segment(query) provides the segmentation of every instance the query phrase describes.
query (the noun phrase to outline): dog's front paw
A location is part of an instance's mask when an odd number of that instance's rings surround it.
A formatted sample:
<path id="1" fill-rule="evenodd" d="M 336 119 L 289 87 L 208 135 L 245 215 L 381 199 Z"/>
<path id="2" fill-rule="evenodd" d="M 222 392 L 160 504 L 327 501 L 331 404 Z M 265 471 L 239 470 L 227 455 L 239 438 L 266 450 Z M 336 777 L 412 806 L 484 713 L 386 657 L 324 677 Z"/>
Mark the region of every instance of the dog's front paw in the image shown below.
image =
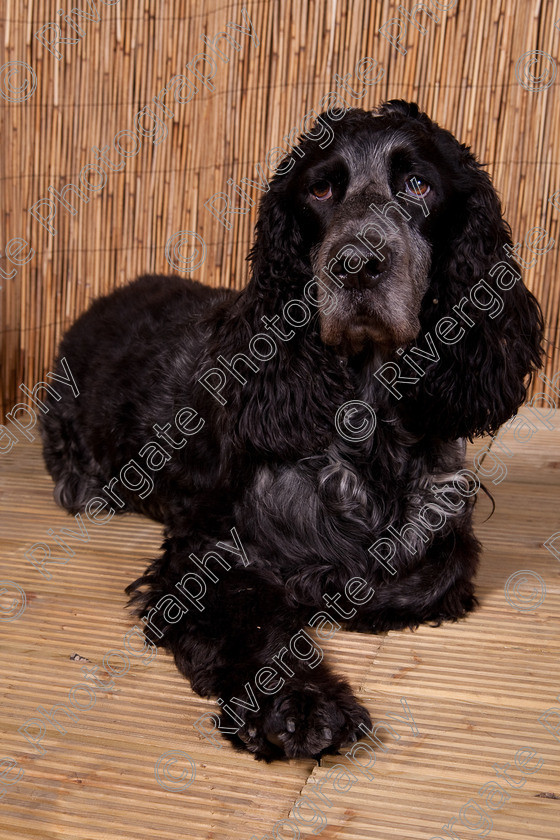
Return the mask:
<path id="1" fill-rule="evenodd" d="M 451 589 L 440 602 L 435 605 L 428 619 L 433 626 L 438 626 L 445 621 L 456 621 L 464 617 L 478 606 L 478 601 L 474 593 L 474 584 L 470 581 L 463 581 Z"/>
<path id="2" fill-rule="evenodd" d="M 268 761 L 284 756 L 291 758 L 316 758 L 325 753 L 335 753 L 344 746 L 352 744 L 361 737 L 360 723 L 370 727 L 371 723 L 367 710 L 358 703 L 348 685 L 331 675 L 328 682 L 315 682 L 311 679 L 291 679 L 276 696 L 263 698 L 257 712 L 235 709 L 244 719 L 244 723 L 235 736 L 227 736 L 237 748 L 249 750 L 258 758 Z"/>

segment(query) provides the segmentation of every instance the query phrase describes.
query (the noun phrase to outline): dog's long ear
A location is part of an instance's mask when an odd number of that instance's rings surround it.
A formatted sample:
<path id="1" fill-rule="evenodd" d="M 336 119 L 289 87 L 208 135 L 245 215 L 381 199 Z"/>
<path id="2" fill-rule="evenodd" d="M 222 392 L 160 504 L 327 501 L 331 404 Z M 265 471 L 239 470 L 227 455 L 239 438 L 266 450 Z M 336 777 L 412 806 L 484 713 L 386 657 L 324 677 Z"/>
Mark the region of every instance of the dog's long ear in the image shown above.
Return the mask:
<path id="1" fill-rule="evenodd" d="M 542 364 L 543 315 L 536 300 L 523 283 L 519 267 L 504 246 L 512 246 L 509 227 L 503 219 L 500 203 L 489 178 L 465 146 L 460 145 L 449 133 L 438 129 L 436 133 L 448 159 L 450 154 L 458 161 L 454 179 L 456 195 L 436 233 L 431 284 L 424 298 L 421 316 L 422 331 L 414 345 L 428 355 L 411 354 L 425 371 L 406 407 L 415 425 L 449 439 L 493 433 L 515 412 L 524 400 L 531 373 Z M 402 364 L 403 375 L 414 376 L 409 366 Z M 438 354 L 439 360 L 426 364 L 425 359 Z"/>
<path id="2" fill-rule="evenodd" d="M 300 221 L 294 217 L 293 181 L 294 177 L 292 170 L 298 165 L 293 156 L 287 156 L 281 163 L 275 175 L 270 182 L 269 189 L 261 200 L 255 231 L 255 242 L 247 258 L 252 262 L 253 279 L 251 284 L 260 295 L 266 295 L 269 300 L 274 300 L 280 291 L 288 299 L 297 287 L 297 281 L 306 276 L 310 265 L 304 262 L 302 255 L 305 254 Z"/>

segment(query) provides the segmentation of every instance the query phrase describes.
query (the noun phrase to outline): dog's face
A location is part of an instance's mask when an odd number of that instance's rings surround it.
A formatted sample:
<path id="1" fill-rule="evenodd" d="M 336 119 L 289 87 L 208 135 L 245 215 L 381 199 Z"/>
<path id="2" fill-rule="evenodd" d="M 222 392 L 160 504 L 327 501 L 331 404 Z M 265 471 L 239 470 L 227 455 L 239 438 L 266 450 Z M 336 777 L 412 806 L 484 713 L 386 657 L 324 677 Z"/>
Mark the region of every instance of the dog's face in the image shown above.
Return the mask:
<path id="1" fill-rule="evenodd" d="M 460 210 L 461 196 L 466 199 L 465 179 L 460 177 L 459 162 L 463 147 L 413 106 L 391 102 L 376 113 L 352 108 L 336 121 L 326 112 L 291 154 L 292 168 L 273 182 L 284 203 L 288 203 L 312 272 L 330 291 L 318 295 L 321 339 L 345 356 L 359 353 L 367 344 L 395 348 L 413 342 L 420 330 L 420 308 L 429 285 L 435 241 L 445 235 L 445 227 Z"/>
<path id="2" fill-rule="evenodd" d="M 326 366 L 335 355 L 351 358 L 351 368 L 362 371 L 372 360 L 390 364 L 390 374 L 404 384 L 402 392 L 380 385 L 397 400 L 411 427 L 424 432 L 436 426 L 439 437 L 452 439 L 495 431 L 519 407 L 526 393 L 526 376 L 539 367 L 542 356 L 543 321 L 538 303 L 522 282 L 520 270 L 511 255 L 511 234 L 489 176 L 468 149 L 411 103 L 393 99 L 372 113 L 359 109 L 323 113 L 279 167 L 261 201 L 251 258 L 254 272 L 247 294 L 257 331 L 262 328 L 262 316 L 281 313 L 289 300 L 306 298 L 319 313 L 310 325 L 315 349 L 322 341 Z M 298 332 L 298 353 L 304 353 L 309 332 Z"/>
<path id="3" fill-rule="evenodd" d="M 310 223 L 319 233 L 319 241 L 311 249 L 313 273 L 332 287 L 334 299 L 320 296 L 319 316 L 322 340 L 345 354 L 357 353 L 367 342 L 392 346 L 405 345 L 416 337 L 420 329 L 419 314 L 421 301 L 428 286 L 432 247 L 429 234 L 429 215 L 440 208 L 444 199 L 443 179 L 434 163 L 429 161 L 427 144 L 412 130 L 391 131 L 383 118 L 372 118 L 347 142 L 339 143 L 321 160 L 307 167 L 302 178 L 299 198 Z"/>
<path id="4" fill-rule="evenodd" d="M 429 285 L 434 241 L 440 230 L 442 216 L 453 192 L 453 164 L 437 146 L 434 136 L 442 130 L 400 113 L 382 113 L 377 114 L 351 112 L 334 125 L 334 137 L 328 148 L 322 150 L 316 140 L 303 146 L 306 153 L 291 175 L 298 187 L 296 199 L 301 226 L 309 245 L 313 273 L 332 289 L 332 295 L 319 297 L 321 339 L 347 356 L 360 352 L 367 343 L 392 347 L 404 346 L 415 339 L 420 329 L 419 314 L 422 300 Z"/>

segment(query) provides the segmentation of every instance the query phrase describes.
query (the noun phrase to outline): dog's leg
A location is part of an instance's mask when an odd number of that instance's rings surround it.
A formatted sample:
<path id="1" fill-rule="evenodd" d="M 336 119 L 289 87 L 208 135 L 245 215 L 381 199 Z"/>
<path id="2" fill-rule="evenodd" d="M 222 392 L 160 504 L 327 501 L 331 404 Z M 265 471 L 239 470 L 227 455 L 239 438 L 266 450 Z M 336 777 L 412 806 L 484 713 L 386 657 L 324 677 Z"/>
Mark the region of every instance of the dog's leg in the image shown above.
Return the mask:
<path id="1" fill-rule="evenodd" d="M 360 724 L 369 724 L 369 714 L 355 699 L 349 686 L 331 672 L 324 662 L 322 649 L 305 630 L 306 615 L 287 604 L 283 585 L 262 571 L 228 561 L 229 570 L 216 561 L 216 545 L 198 543 L 194 552 L 192 540 L 178 539 L 166 540 L 164 556 L 153 562 L 146 574 L 127 589 L 144 622 L 147 638 L 171 650 L 180 671 L 189 679 L 194 690 L 203 696 L 217 696 L 222 702 L 220 725 L 224 735 L 238 748 L 250 751 L 259 759 L 270 760 L 280 757 L 309 757 L 336 750 L 360 737 Z M 214 551 L 214 558 L 206 564 L 207 578 L 188 558 L 193 552 L 199 558 L 209 551 Z"/>
<path id="2" fill-rule="evenodd" d="M 389 573 L 385 573 L 383 582 L 375 587 L 375 596 L 348 625 L 348 629 L 369 632 L 379 632 L 408 628 L 416 628 L 419 624 L 429 622 L 437 624 L 462 618 L 477 606 L 473 580 L 478 564 L 480 544 L 473 534 L 470 525 L 464 523 L 461 527 L 451 531 L 444 537 L 434 540 L 416 567 L 405 574 L 399 574 L 398 557 L 391 561 L 397 571 L 394 577 Z"/>
<path id="3" fill-rule="evenodd" d="M 74 409 L 73 405 L 64 403 L 58 407 L 51 399 L 50 412 L 41 419 L 41 434 L 43 442 L 43 456 L 48 470 L 55 481 L 54 496 L 56 503 L 73 514 L 84 511 L 87 502 L 95 497 L 103 494 L 104 480 L 99 466 L 91 454 L 89 448 L 81 438 L 79 425 L 73 421 L 71 413 Z"/>

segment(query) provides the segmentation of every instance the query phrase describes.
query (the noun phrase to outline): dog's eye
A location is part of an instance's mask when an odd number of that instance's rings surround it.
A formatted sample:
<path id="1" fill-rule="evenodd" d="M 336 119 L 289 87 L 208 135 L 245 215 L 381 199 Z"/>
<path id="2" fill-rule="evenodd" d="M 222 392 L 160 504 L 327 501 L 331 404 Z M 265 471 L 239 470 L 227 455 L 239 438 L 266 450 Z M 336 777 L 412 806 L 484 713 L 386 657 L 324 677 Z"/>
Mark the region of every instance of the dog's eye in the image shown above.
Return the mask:
<path id="1" fill-rule="evenodd" d="M 416 176 L 412 176 L 405 180 L 405 189 L 409 194 L 423 196 L 427 195 L 430 191 L 431 187 L 424 179 Z"/>
<path id="2" fill-rule="evenodd" d="M 331 185 L 328 181 L 324 180 L 319 180 L 310 185 L 310 191 L 313 196 L 319 200 L 322 201 L 330 199 L 332 196 L 332 189 Z"/>

